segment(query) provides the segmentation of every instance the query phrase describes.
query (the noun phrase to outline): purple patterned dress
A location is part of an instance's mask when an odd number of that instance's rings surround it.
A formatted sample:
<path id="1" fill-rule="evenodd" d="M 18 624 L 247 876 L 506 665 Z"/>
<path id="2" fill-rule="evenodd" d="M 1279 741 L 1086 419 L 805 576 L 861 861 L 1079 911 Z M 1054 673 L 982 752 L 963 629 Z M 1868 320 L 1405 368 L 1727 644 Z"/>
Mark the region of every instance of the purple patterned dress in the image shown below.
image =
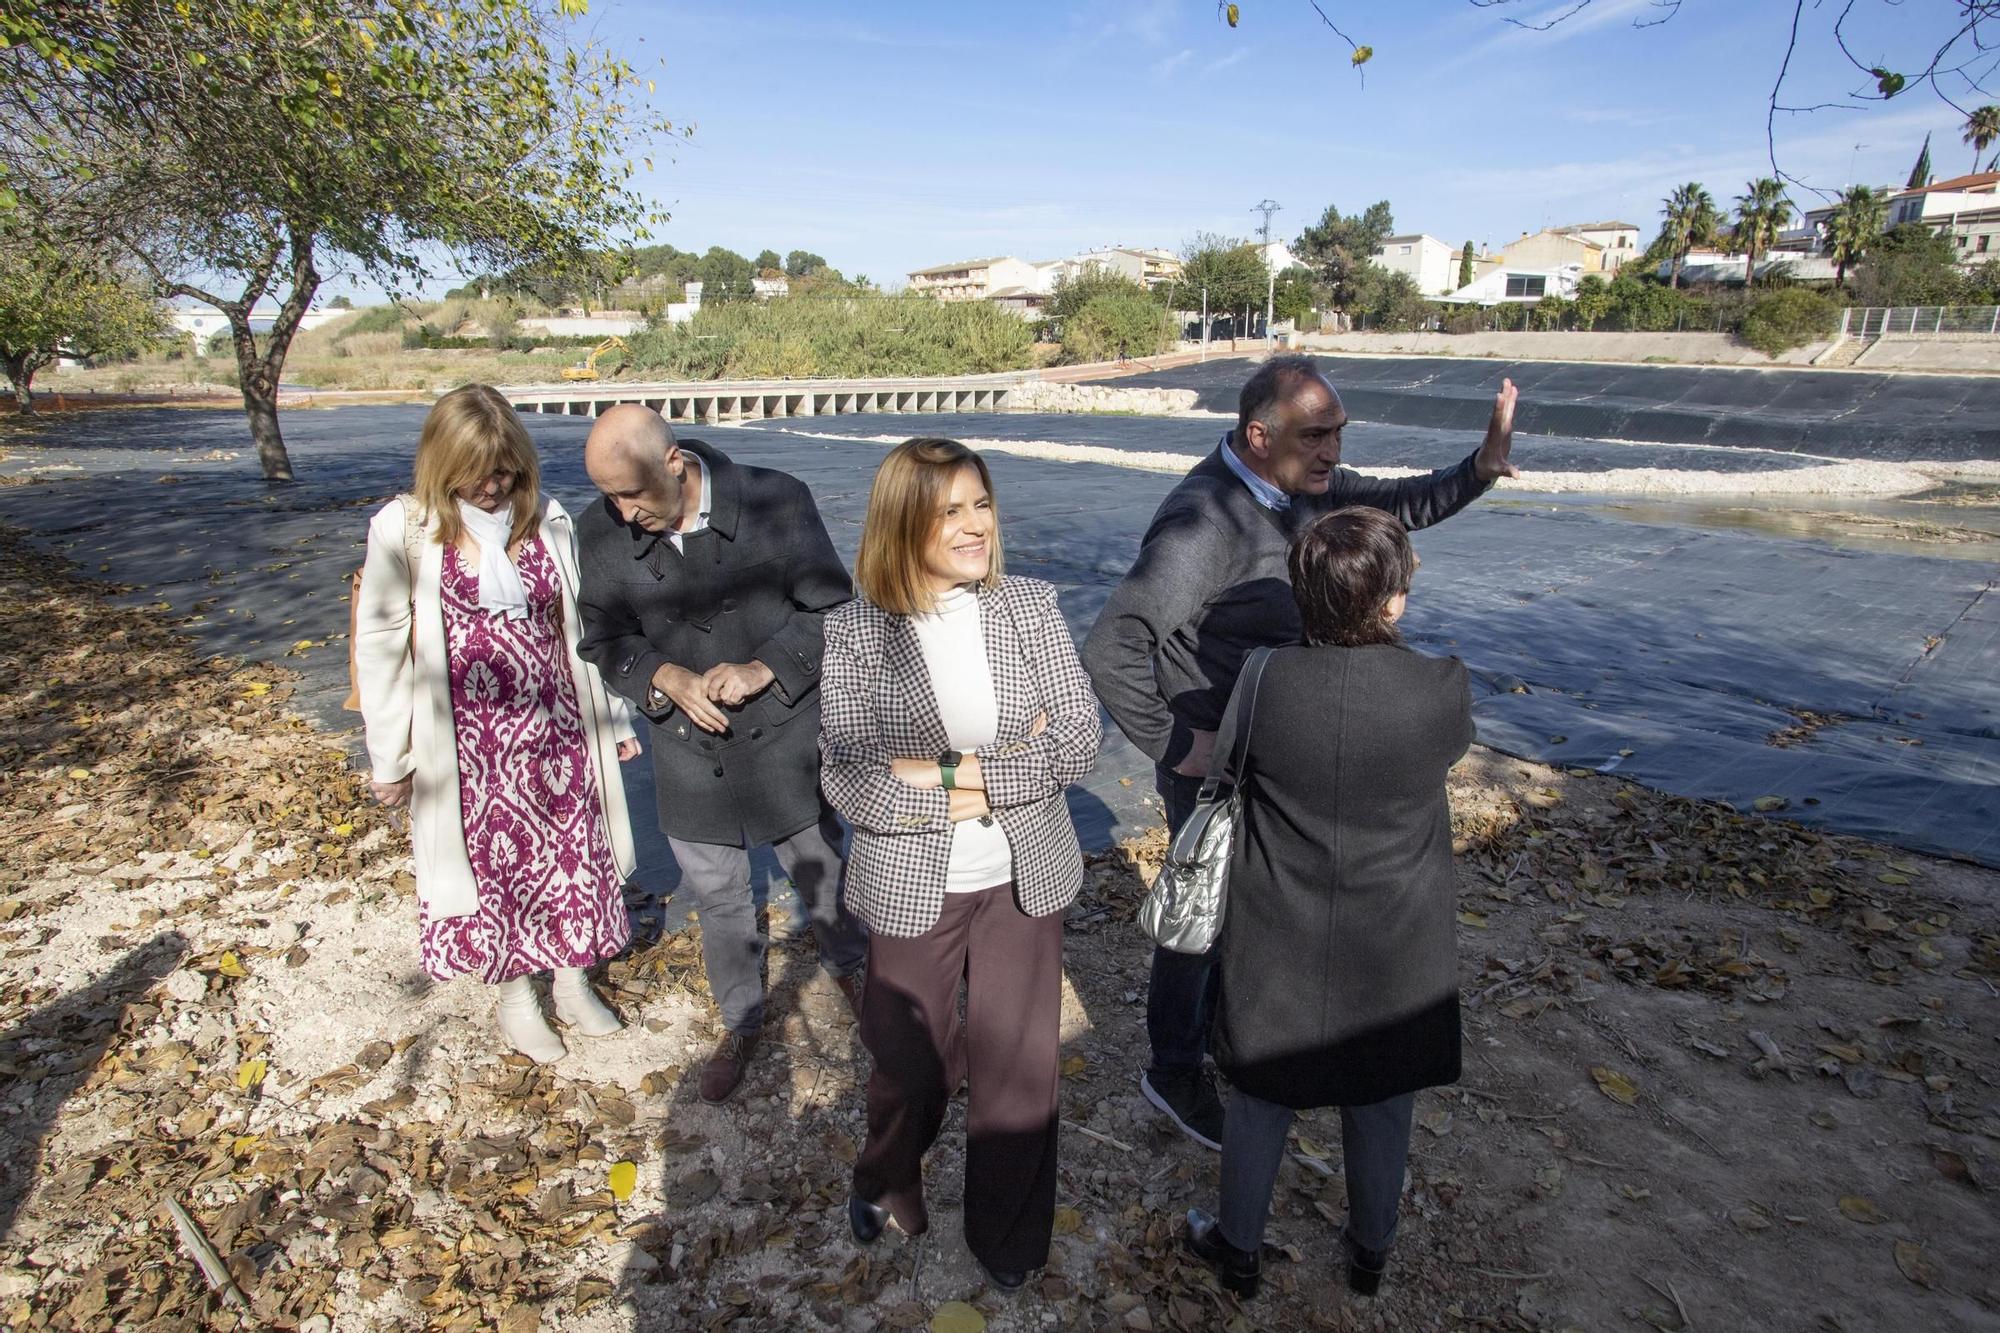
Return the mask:
<path id="1" fill-rule="evenodd" d="M 444 552 L 440 590 L 445 624 L 463 829 L 479 902 L 476 914 L 435 920 L 420 916 L 422 966 L 440 981 L 463 973 L 493 984 L 552 968 L 588 966 L 623 951 L 632 931 L 607 833 L 562 630 L 562 602 L 558 568 L 538 537 L 523 547 L 517 560 L 531 611 L 525 619 L 506 619 L 479 608 L 476 570 L 452 547 Z"/>

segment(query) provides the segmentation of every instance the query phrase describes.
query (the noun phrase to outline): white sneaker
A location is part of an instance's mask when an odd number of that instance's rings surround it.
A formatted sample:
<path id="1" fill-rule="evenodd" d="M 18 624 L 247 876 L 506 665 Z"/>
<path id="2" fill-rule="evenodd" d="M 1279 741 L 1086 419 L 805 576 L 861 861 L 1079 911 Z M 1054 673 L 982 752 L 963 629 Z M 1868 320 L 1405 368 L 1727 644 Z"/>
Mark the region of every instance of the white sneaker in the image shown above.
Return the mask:
<path id="1" fill-rule="evenodd" d="M 539 1063 L 551 1063 L 561 1059 L 567 1051 L 564 1044 L 546 1022 L 537 996 L 529 978 L 522 977 L 496 985 L 498 1024 L 503 1037 L 513 1049 Z"/>
<path id="2" fill-rule="evenodd" d="M 558 1020 L 586 1037 L 598 1037 L 612 1035 L 622 1030 L 622 1022 L 598 997 L 588 983 L 583 968 L 559 968 L 554 970 L 552 986 L 555 1013 Z"/>

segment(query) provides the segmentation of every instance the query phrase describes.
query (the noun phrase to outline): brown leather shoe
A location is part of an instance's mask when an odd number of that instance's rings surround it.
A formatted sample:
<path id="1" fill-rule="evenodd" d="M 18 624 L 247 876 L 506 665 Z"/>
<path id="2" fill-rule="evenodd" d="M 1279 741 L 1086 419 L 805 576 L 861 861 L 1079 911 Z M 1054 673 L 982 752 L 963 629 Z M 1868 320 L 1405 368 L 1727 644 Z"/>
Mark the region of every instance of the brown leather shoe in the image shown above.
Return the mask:
<path id="1" fill-rule="evenodd" d="M 857 972 L 835 978 L 835 983 L 845 997 L 857 1019 L 861 1014 L 865 982 L 864 973 Z"/>
<path id="2" fill-rule="evenodd" d="M 749 1060 L 759 1040 L 759 1032 L 743 1033 L 726 1030 L 715 1049 L 701 1067 L 697 1093 L 703 1101 L 712 1104 L 719 1104 L 728 1100 L 741 1084 Z"/>

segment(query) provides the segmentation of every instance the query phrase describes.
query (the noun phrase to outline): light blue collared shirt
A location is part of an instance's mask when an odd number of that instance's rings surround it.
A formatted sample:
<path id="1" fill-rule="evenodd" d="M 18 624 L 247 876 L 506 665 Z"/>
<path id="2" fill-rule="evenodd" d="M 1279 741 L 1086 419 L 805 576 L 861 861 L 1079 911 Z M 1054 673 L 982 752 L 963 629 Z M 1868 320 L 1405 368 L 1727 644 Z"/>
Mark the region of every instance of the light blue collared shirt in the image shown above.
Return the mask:
<path id="1" fill-rule="evenodd" d="M 1235 475 L 1243 481 L 1259 504 L 1278 513 L 1288 510 L 1292 497 L 1278 487 L 1254 473 L 1239 456 L 1231 444 L 1231 432 L 1223 435 L 1219 446 L 1225 463 Z"/>

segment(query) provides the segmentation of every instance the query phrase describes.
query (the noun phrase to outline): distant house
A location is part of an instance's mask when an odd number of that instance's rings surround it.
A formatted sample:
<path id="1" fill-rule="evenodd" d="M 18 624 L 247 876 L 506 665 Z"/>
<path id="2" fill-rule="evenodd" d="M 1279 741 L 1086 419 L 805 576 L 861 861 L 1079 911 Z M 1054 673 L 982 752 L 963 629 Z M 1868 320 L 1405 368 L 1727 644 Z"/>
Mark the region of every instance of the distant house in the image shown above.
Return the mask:
<path id="1" fill-rule="evenodd" d="M 1045 278 L 1036 265 L 1011 256 L 997 256 L 938 265 L 910 272 L 908 276 L 909 291 L 947 301 L 986 300 L 991 293 L 1009 287 L 1036 288 Z"/>
<path id="2" fill-rule="evenodd" d="M 1895 193 L 1888 202 L 1886 225 L 1892 227 L 1908 223 L 1920 223 L 1952 241 L 1958 262 L 1969 265 L 2000 259 L 2000 171 L 1966 175 Z"/>
<path id="3" fill-rule="evenodd" d="M 1007 310 L 1025 319 L 1038 319 L 1042 317 L 1051 292 L 1024 287 L 1008 287 L 989 293 L 986 299 L 999 308 Z"/>
<path id="4" fill-rule="evenodd" d="M 1387 237 L 1375 251 L 1373 262 L 1386 270 L 1403 273 L 1410 277 L 1425 296 L 1438 296 L 1457 288 L 1459 250 L 1428 233 Z"/>
<path id="5" fill-rule="evenodd" d="M 1502 247 L 1499 253 L 1501 266 L 1514 269 L 1538 268 L 1551 270 L 1573 265 L 1585 273 L 1605 272 L 1603 260 L 1607 248 L 1598 242 L 1566 231 L 1546 228 L 1532 234 L 1525 233 L 1518 239 Z"/>
<path id="6" fill-rule="evenodd" d="M 1504 304 L 1533 304 L 1545 299 L 1569 299 L 1575 296 L 1578 284 L 1586 271 L 1581 264 L 1573 263 L 1542 267 L 1501 262 L 1466 286 L 1432 298 L 1447 304 L 1468 304 L 1486 307 Z"/>
<path id="7" fill-rule="evenodd" d="M 1619 221 L 1600 221 L 1554 228 L 1554 234 L 1572 236 L 1600 247 L 1599 272 L 1614 273 L 1623 263 L 1641 253 L 1639 244 L 1640 228 L 1635 224 Z"/>

